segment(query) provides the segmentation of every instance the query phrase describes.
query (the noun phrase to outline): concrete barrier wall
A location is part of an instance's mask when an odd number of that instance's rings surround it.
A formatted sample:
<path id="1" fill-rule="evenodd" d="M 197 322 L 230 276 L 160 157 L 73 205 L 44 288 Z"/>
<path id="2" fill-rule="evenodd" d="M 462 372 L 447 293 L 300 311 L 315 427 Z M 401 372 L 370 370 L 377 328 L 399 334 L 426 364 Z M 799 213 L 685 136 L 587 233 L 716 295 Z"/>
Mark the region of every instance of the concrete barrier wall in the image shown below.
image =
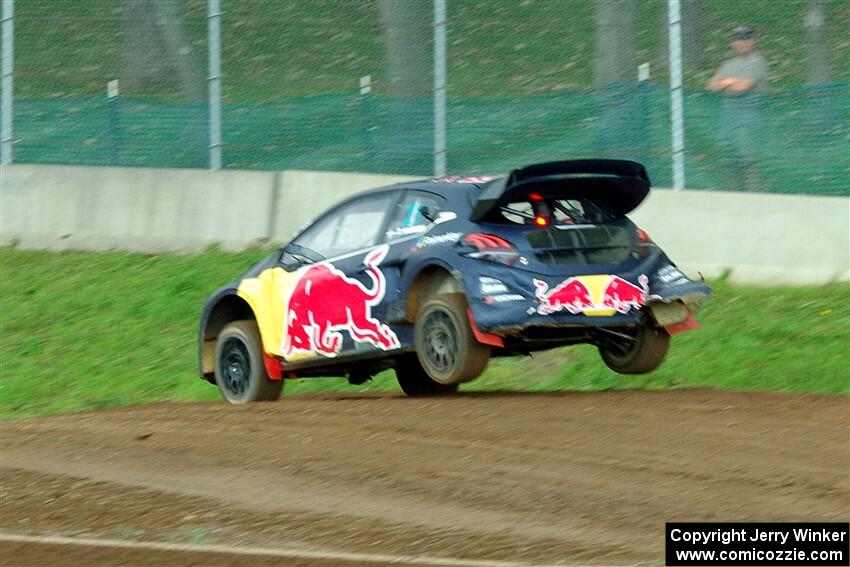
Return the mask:
<path id="1" fill-rule="evenodd" d="M 654 190 L 649 197 L 630 217 L 647 231 L 650 235 L 687 273 L 694 274 L 699 271 L 707 277 L 717 277 L 731 271 L 730 278 L 736 282 L 765 284 L 818 283 L 850 280 L 850 199 L 843 197 L 815 197 L 796 195 L 755 194 L 730 192 Z"/>
<path id="2" fill-rule="evenodd" d="M 40 249 L 129 250 L 148 252 L 171 251 L 194 252 L 215 244 L 229 251 L 288 241 L 294 232 L 337 201 L 362 190 L 412 179 L 402 176 L 302 171 L 269 172 L 228 170 L 213 172 L 203 170 L 14 165 L 0 168 L 0 244 Z M 655 190 L 641 207 L 630 216 L 652 236 L 686 272 L 714 277 L 730 272 L 732 280 L 748 283 L 818 283 L 850 280 L 850 199 L 843 197 L 817 197 L 724 192 Z"/>
<path id="3" fill-rule="evenodd" d="M 199 250 L 215 242 L 231 249 L 240 249 L 268 239 L 270 218 L 269 204 L 272 198 L 275 172 L 231 171 L 210 172 L 200 170 L 13 165 L 3 167 L 0 209 L 0 242 L 6 244 L 15 239 L 25 248 L 102 250 L 114 248 L 150 252 L 169 250 Z"/>

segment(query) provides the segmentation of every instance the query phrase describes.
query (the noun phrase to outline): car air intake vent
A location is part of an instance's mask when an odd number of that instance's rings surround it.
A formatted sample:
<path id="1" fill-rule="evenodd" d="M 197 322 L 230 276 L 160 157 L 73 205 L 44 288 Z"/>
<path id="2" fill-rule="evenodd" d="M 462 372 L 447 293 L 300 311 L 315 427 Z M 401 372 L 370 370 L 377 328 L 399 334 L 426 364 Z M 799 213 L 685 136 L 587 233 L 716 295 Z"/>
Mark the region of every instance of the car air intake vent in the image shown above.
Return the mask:
<path id="1" fill-rule="evenodd" d="M 620 263 L 628 259 L 632 246 L 626 229 L 616 226 L 589 226 L 585 227 L 554 228 L 528 231 L 524 234 L 535 251 L 536 258 L 547 265 L 572 265 Z"/>

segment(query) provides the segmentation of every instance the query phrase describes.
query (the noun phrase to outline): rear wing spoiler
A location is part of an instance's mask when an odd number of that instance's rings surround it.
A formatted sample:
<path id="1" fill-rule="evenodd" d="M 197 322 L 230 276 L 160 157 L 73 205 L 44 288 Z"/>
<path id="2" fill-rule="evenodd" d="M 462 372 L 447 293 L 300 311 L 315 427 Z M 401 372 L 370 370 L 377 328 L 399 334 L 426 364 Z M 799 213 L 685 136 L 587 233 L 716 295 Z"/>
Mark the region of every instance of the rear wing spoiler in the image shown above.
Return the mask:
<path id="1" fill-rule="evenodd" d="M 527 199 L 528 194 L 535 193 L 545 198 L 570 199 L 586 199 L 592 201 L 610 213 L 621 216 L 633 211 L 648 195 L 651 184 L 644 166 L 634 161 L 622 160 L 589 159 L 585 160 L 573 160 L 535 164 L 514 170 L 506 177 L 499 178 L 484 185 L 469 220 L 476 222 L 484 220 L 506 204 Z"/>

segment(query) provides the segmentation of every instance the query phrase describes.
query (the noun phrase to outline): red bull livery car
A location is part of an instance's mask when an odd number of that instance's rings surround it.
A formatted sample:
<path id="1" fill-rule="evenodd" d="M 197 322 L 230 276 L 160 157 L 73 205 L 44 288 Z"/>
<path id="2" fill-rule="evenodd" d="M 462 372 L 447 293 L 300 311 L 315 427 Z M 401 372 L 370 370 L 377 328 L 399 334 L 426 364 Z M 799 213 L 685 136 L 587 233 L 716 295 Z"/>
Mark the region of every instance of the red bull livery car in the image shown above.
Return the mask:
<path id="1" fill-rule="evenodd" d="M 648 236 L 625 216 L 644 200 L 651 186 L 645 168 L 636 162 L 614 160 L 577 160 L 532 165 L 497 177 L 452 177 L 399 184 L 362 193 L 335 206 L 284 246 L 254 266 L 237 281 L 211 295 L 200 324 L 200 372 L 232 403 L 277 399 L 284 379 L 317 376 L 341 376 L 358 385 L 382 370 L 393 368 L 403 391 L 409 395 L 432 395 L 450 392 L 481 374 L 491 356 L 515 355 L 570 344 L 589 343 L 597 346 L 605 364 L 618 373 L 642 373 L 655 369 L 664 359 L 672 334 L 697 326 L 691 313 L 711 291 L 704 283 L 688 279 Z"/>

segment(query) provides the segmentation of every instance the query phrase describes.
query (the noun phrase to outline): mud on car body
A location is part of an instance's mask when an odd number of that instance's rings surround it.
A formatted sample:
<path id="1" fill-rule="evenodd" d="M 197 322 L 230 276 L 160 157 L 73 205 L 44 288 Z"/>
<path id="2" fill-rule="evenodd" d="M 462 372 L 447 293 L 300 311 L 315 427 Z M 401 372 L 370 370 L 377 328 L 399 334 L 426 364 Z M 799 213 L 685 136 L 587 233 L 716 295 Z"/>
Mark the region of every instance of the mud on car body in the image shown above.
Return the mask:
<path id="1" fill-rule="evenodd" d="M 518 355 L 569 344 L 588 343 L 596 345 L 605 364 L 618 373 L 641 373 L 653 370 L 664 360 L 672 334 L 697 327 L 693 314 L 711 288 L 684 275 L 654 242 L 625 216 L 645 199 L 651 187 L 645 168 L 636 162 L 617 160 L 575 160 L 532 165 L 495 177 L 451 177 L 398 184 L 355 195 L 332 208 L 287 244 L 251 268 L 239 280 L 213 293 L 204 310 L 200 327 L 200 370 L 202 377 L 217 384 L 223 396 L 232 403 L 276 399 L 286 378 L 341 376 L 358 385 L 382 370 L 393 368 L 403 391 L 409 395 L 431 395 L 450 392 L 481 374 L 492 356 Z"/>

